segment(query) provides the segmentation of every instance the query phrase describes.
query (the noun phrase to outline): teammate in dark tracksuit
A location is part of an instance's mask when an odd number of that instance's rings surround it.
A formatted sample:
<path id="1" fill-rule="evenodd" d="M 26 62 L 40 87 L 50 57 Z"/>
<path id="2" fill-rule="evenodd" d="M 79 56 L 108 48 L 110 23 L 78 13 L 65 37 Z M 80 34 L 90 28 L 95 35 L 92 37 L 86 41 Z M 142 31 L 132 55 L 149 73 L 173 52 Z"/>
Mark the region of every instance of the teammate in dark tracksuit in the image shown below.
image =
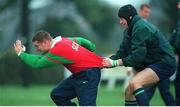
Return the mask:
<path id="1" fill-rule="evenodd" d="M 99 56 L 92 52 L 93 51 L 95 50 L 95 46 L 93 43 L 86 39 L 80 37 L 72 38 L 66 38 L 59 36 L 53 39 L 51 37 L 49 33 L 42 31 L 36 34 L 33 39 L 33 43 L 38 51 L 45 52 L 47 53 L 43 55 L 38 55 L 30 54 L 23 52 L 22 51 L 22 46 L 20 42 L 18 42 L 13 46 L 15 46 L 15 50 L 18 55 L 22 61 L 26 63 L 28 65 L 34 68 L 43 68 L 57 65 L 61 64 L 63 65 L 72 72 L 72 75 L 66 79 L 60 82 L 57 86 L 51 93 L 51 97 L 55 104 L 59 106 L 75 106 L 76 104 L 70 101 L 77 96 L 80 106 L 94 106 L 96 105 L 96 101 L 98 86 L 100 79 L 101 74 L 99 68 L 102 67 L 102 62 L 103 58 Z M 50 77 L 48 78 L 52 78 L 54 77 Z"/>
<path id="2" fill-rule="evenodd" d="M 175 93 L 176 97 L 175 95 L 176 99 L 176 105 L 179 106 L 180 106 L 180 16 L 177 22 L 176 27 L 175 29 L 174 29 L 172 37 L 170 38 L 170 42 L 172 46 L 173 46 L 176 53 L 178 57 L 178 66 L 176 74 L 175 83 Z M 177 6 L 179 11 L 180 13 L 180 2 L 179 0 Z"/>
<path id="3" fill-rule="evenodd" d="M 127 66 L 135 68 L 139 72 L 133 77 L 128 86 L 125 92 L 125 105 L 129 105 L 127 106 L 133 105 L 148 106 L 149 104 L 149 100 L 148 102 L 147 96 L 144 90 L 144 86 L 157 83 L 161 80 L 167 79 L 174 74 L 176 68 L 176 64 L 175 55 L 172 48 L 169 43 L 169 42 L 159 30 L 153 25 L 145 21 L 137 15 L 137 12 L 135 8 L 131 5 L 125 5 L 120 8 L 119 11 L 118 15 L 120 19 L 120 24 L 127 29 L 124 32 L 124 37 L 121 45 L 120 48 L 115 55 L 111 57 L 113 59 L 107 59 L 103 61 L 103 65 L 108 67 L 119 66 Z"/>

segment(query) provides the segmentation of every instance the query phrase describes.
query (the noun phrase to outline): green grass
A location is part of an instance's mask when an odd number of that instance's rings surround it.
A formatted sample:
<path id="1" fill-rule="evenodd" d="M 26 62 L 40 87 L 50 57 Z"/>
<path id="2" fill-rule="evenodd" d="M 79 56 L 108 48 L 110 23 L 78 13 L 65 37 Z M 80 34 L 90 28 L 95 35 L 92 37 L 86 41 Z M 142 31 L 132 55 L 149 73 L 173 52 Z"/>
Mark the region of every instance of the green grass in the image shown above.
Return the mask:
<path id="1" fill-rule="evenodd" d="M 0 86 L 0 106 L 7 106 L 5 105 L 12 106 L 50 106 L 54 106 L 54 104 L 51 100 L 49 96 L 51 89 L 55 86 L 32 86 L 29 88 L 24 88 L 20 86 Z M 102 87 L 99 87 L 99 91 L 97 99 L 97 105 L 102 106 L 123 106 L 124 104 L 124 92 L 122 87 L 121 86 L 117 86 L 114 90 L 110 91 L 104 86 L 100 86 Z M 162 100 L 158 91 L 156 89 L 156 91 L 153 98 L 151 102 L 151 105 L 163 106 L 164 104 Z M 171 91 L 173 91 L 173 87 L 172 86 Z M 73 100 L 77 102 L 77 99 Z"/>

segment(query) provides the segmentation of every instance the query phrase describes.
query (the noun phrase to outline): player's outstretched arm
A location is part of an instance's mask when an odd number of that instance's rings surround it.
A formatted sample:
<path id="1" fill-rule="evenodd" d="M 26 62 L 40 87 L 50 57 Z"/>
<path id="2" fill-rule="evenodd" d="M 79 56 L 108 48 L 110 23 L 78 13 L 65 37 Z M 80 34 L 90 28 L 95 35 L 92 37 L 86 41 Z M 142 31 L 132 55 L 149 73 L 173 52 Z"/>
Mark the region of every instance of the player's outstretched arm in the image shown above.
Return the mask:
<path id="1" fill-rule="evenodd" d="M 38 68 L 49 67 L 57 64 L 57 63 L 50 61 L 44 56 L 38 55 L 36 55 L 24 53 L 25 49 L 25 46 L 23 46 L 20 40 L 17 40 L 15 44 L 14 43 L 14 47 L 15 51 L 22 61 L 26 63 L 28 65 L 34 68 Z"/>
<path id="2" fill-rule="evenodd" d="M 45 56 L 31 54 L 25 53 L 24 52 L 19 55 L 19 56 L 22 61 L 26 64 L 33 68 L 42 68 L 51 67 L 57 65 L 59 64 L 49 60 L 48 59 L 45 54 Z"/>

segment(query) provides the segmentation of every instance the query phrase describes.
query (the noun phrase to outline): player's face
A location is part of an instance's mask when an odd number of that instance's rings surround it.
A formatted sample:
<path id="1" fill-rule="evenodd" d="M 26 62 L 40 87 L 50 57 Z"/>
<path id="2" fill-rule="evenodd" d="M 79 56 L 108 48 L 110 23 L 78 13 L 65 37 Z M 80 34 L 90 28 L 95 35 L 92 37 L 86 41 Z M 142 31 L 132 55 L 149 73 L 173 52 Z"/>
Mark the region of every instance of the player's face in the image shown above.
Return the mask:
<path id="1" fill-rule="evenodd" d="M 141 9 L 140 8 L 140 13 L 139 13 L 142 18 L 146 19 L 150 16 L 150 12 L 151 12 L 150 8 L 146 7 L 145 7 Z"/>
<path id="2" fill-rule="evenodd" d="M 125 19 L 121 17 L 120 18 L 120 22 L 119 22 L 123 27 L 127 28 L 128 27 L 128 23 L 127 23 L 126 19 Z"/>
<path id="3" fill-rule="evenodd" d="M 39 42 L 37 41 L 33 42 L 34 45 L 37 51 L 42 52 L 47 52 L 50 48 L 51 44 L 52 43 L 46 40 L 41 41 L 43 42 Z"/>

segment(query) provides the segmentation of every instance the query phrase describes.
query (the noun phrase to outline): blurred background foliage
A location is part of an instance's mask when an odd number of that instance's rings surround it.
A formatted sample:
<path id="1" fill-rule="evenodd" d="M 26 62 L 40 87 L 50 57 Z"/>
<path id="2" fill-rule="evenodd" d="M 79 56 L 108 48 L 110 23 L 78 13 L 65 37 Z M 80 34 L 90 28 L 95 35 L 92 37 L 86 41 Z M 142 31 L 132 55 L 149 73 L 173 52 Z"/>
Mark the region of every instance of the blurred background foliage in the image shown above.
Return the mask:
<path id="1" fill-rule="evenodd" d="M 36 31 L 41 30 L 45 30 L 51 33 L 52 36 L 55 37 L 59 35 L 64 36 L 69 36 L 71 37 L 80 36 L 88 39 L 95 43 L 97 47 L 96 53 L 105 56 L 108 54 L 114 53 L 118 49 L 120 44 L 122 40 L 123 28 L 119 25 L 119 21 L 117 15 L 118 10 L 121 5 L 117 6 L 111 4 L 105 0 L 0 0 L 0 60 L 0 85 L 13 84 L 21 84 L 24 86 L 29 86 L 32 84 L 55 84 L 64 78 L 64 69 L 62 66 L 45 69 L 32 69 L 23 64 L 20 60 L 15 53 L 13 49 L 13 44 L 16 39 L 21 39 L 28 49 L 28 52 L 35 53 L 34 48 L 32 45 L 31 40 Z M 178 18 L 178 12 L 176 8 L 176 0 L 148 0 L 148 4 L 149 2 L 152 7 L 151 15 L 149 21 L 156 25 L 167 37 L 171 35 L 172 29 L 173 29 Z M 139 4 L 135 6 L 138 10 L 140 4 L 144 3 L 143 0 Z M 121 0 L 116 1 L 121 2 Z"/>

